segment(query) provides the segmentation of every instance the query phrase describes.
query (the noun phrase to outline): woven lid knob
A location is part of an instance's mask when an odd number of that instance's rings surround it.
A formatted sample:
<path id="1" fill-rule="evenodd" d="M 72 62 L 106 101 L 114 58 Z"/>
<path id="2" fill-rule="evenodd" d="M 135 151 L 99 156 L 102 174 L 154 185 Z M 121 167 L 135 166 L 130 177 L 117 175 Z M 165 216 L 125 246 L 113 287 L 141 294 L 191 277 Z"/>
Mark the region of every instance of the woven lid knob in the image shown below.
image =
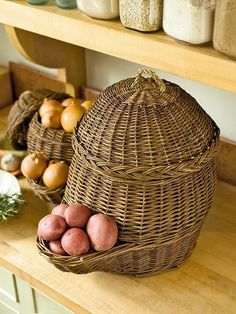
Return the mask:
<path id="1" fill-rule="evenodd" d="M 163 80 L 154 72 L 148 69 L 139 69 L 136 75 L 136 77 L 132 85 L 133 88 L 137 86 L 141 86 L 143 90 L 155 89 L 160 88 L 158 89 L 162 92 L 165 92 L 166 90 L 166 86 Z M 144 79 L 142 75 L 145 74 L 149 76 L 147 79 Z"/>

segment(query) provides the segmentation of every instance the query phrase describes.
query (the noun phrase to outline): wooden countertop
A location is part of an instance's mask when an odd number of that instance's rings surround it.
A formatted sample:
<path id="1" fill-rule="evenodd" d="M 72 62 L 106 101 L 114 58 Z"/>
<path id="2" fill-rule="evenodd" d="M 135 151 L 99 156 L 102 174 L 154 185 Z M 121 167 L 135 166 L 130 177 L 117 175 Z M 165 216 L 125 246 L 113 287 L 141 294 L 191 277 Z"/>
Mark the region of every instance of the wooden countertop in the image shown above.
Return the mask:
<path id="1" fill-rule="evenodd" d="M 214 203 L 206 220 L 197 245 L 189 260 L 180 269 L 145 278 L 136 278 L 108 273 L 97 272 L 85 275 L 78 275 L 60 272 L 38 254 L 35 243 L 37 224 L 40 218 L 49 212 L 47 205 L 35 196 L 23 178 L 20 182 L 28 204 L 23 208 L 21 217 L 14 218 L 6 224 L 0 224 L 0 265 L 22 278 L 49 296 L 63 304 L 76 313 L 112 314 L 133 313 L 137 314 L 142 313 L 176 313 L 215 313 L 226 314 L 236 313 L 236 187 L 219 181 L 214 199 Z M 3 116 L 1 111 L 0 123 Z"/>
<path id="2" fill-rule="evenodd" d="M 224 313 L 236 313 L 236 252 L 235 248 L 236 240 L 236 188 L 219 181 L 215 197 L 214 204 L 209 214 L 199 239 L 198 244 L 191 257 L 180 269 L 173 271 L 145 278 L 135 278 L 100 272 L 83 275 L 78 275 L 60 272 L 38 254 L 35 243 L 36 230 L 39 219 L 48 212 L 47 206 L 35 197 L 25 181 L 21 179 L 21 184 L 25 193 L 27 204 L 23 210 L 21 217 L 13 219 L 6 224 L 0 225 L 0 265 L 11 271 L 59 302 L 65 305 L 76 313 L 137 313 L 176 313 Z"/>

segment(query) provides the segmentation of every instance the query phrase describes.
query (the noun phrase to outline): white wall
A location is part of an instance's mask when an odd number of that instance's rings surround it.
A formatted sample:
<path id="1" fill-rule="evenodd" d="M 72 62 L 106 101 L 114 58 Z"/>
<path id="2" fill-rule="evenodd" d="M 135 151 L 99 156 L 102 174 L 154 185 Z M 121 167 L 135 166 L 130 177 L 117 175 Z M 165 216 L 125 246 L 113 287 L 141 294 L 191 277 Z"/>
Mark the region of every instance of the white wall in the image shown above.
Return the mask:
<path id="1" fill-rule="evenodd" d="M 0 65 L 4 66 L 8 66 L 8 61 L 12 61 L 23 64 L 33 67 L 38 70 L 47 74 L 54 76 L 56 75 L 56 70 L 47 68 L 34 64 L 31 62 L 27 60 L 22 56 L 18 52 L 13 46 L 8 38 L 4 28 L 2 24 L 0 22 Z"/>
<path id="2" fill-rule="evenodd" d="M 179 85 L 192 95 L 211 116 L 217 123 L 221 130 L 221 136 L 230 140 L 236 141 L 236 93 L 225 92 L 225 91 L 202 84 L 160 71 L 156 70 L 155 71 L 158 75 Z M 135 76 L 137 69 L 142 68 L 143 66 L 116 58 L 112 57 L 92 51 L 87 51 L 87 64 L 88 82 L 91 87 L 104 89 L 107 86 L 119 80 L 129 77 Z"/>
<path id="3" fill-rule="evenodd" d="M 166 79 L 178 84 L 196 98 L 201 105 L 213 118 L 221 129 L 221 136 L 233 141 L 236 141 L 236 94 L 228 92 L 202 84 L 160 71 L 155 70 L 160 76 Z M 107 86 L 121 79 L 129 77 L 135 76 L 137 69 L 143 66 L 116 58 L 88 50 L 87 53 L 87 64 L 88 86 L 103 90 Z M 9 41 L 2 26 L 0 25 L 0 65 L 7 65 L 8 61 L 12 61 L 32 65 L 21 56 L 15 50 Z M 44 72 L 54 75 L 55 71 L 51 69 L 47 69 L 37 66 L 38 69 Z"/>

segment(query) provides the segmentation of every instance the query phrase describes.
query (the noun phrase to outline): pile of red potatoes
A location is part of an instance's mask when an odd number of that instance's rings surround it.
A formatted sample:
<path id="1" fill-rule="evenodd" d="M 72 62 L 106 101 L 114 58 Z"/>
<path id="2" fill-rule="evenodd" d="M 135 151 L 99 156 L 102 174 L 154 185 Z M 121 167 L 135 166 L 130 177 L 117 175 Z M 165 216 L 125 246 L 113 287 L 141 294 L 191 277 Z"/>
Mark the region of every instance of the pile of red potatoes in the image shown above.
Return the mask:
<path id="1" fill-rule="evenodd" d="M 92 250 L 99 251 L 103 251 L 111 249 L 117 242 L 118 234 L 118 228 L 114 219 L 106 214 L 96 214 L 92 215 L 90 210 L 86 205 L 76 203 L 71 205 L 65 204 L 61 204 L 55 207 L 50 214 L 41 219 L 38 225 L 38 236 L 48 242 L 48 247 L 54 254 L 64 255 L 79 256 L 87 253 Z"/>

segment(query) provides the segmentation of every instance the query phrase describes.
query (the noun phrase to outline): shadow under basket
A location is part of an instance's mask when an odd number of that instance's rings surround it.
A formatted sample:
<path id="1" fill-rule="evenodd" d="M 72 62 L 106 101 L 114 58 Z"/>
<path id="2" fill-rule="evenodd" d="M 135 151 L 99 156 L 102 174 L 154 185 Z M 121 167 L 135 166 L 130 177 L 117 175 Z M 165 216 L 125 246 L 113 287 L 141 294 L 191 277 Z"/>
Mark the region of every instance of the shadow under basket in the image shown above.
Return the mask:
<path id="1" fill-rule="evenodd" d="M 28 151 L 30 153 L 38 152 L 42 152 L 48 159 L 55 160 L 65 161 L 66 163 L 70 164 L 72 157 L 74 152 L 72 146 L 72 134 L 67 132 L 62 129 L 57 130 L 44 128 L 39 119 L 39 115 L 37 111 L 33 117 L 30 123 L 27 135 L 27 139 Z"/>
<path id="2" fill-rule="evenodd" d="M 63 198 L 64 192 L 65 192 L 65 188 L 64 186 L 56 189 L 50 189 L 44 186 L 33 180 L 27 179 L 27 180 L 29 184 L 33 190 L 34 194 L 44 201 L 56 204 L 60 204 Z"/>
<path id="3" fill-rule="evenodd" d="M 185 261 L 191 254 L 195 246 L 201 228 L 201 224 L 184 236 L 168 242 L 159 244 L 140 245 L 136 245 L 132 243 L 120 244 L 107 251 L 91 253 L 80 256 L 62 256 L 51 252 L 47 246 L 47 242 L 38 237 L 36 241 L 39 253 L 57 268 L 62 271 L 66 272 L 70 272 L 78 274 L 84 274 L 96 271 L 113 272 L 125 275 L 132 275 L 138 277 L 151 275 L 173 269 L 177 267 Z"/>

